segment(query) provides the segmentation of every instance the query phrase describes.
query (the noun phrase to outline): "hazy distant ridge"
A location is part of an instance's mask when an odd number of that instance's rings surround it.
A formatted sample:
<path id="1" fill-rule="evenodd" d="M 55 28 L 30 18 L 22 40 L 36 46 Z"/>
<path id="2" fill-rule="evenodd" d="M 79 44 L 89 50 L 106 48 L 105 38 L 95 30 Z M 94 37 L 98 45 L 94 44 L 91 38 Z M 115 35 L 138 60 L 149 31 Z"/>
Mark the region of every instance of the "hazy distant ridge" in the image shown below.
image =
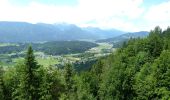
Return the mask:
<path id="1" fill-rule="evenodd" d="M 32 42 L 47 41 L 51 41 L 70 40 L 84 40 L 82 39 L 91 40 L 95 40 L 107 38 L 117 36 L 124 33 L 124 32 L 118 30 L 112 29 L 108 30 L 104 30 L 97 28 L 90 27 L 86 28 L 81 28 L 75 25 L 71 24 L 46 24 L 42 23 L 34 24 L 23 22 L 8 22 L 2 21 L 4 22 L 0 22 L 0 42 Z"/>

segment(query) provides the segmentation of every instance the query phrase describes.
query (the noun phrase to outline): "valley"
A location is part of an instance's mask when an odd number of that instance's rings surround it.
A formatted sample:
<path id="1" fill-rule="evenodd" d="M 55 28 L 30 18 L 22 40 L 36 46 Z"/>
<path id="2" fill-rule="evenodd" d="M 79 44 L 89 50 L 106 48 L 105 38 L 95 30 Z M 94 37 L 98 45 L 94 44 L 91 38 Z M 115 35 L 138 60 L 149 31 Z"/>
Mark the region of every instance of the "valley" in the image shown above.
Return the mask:
<path id="1" fill-rule="evenodd" d="M 170 17 L 170 0 L 0 0 L 0 100 L 170 100 Z"/>
<path id="2" fill-rule="evenodd" d="M 25 100 L 26 97 L 29 100 L 34 100 L 34 96 L 39 96 L 37 100 L 112 100 L 116 99 L 120 100 L 154 100 L 166 98 L 162 100 L 168 100 L 169 96 L 169 78 L 170 68 L 169 64 L 170 60 L 170 27 L 163 31 L 158 25 L 156 28 L 149 33 L 145 31 L 135 32 L 123 34 L 117 36 L 104 39 L 85 39 L 77 38 L 74 40 L 62 40 L 34 41 L 30 42 L 31 38 L 29 36 L 29 41 L 23 40 L 19 42 L 7 42 L 3 40 L 0 44 L 0 98 L 6 98 L 4 100 L 12 100 L 19 97 L 19 100 Z M 36 95 L 32 95 L 32 99 L 29 99 L 30 94 L 36 91 L 38 91 Z M 31 84 L 35 90 L 32 90 L 32 87 L 26 87 Z M 40 37 L 35 36 L 35 40 Z M 22 92 L 29 90 L 32 92 Z M 154 98 L 150 99 L 150 94 Z M 163 86 L 159 84 L 163 82 Z M 89 31 L 92 33 L 95 31 Z M 24 98 L 23 95 L 27 95 Z"/>
<path id="3" fill-rule="evenodd" d="M 35 50 L 35 54 L 37 62 L 41 65 L 45 67 L 53 66 L 60 67 L 62 68 L 65 64 L 70 63 L 75 65 L 75 68 L 79 66 L 80 67 L 81 67 L 81 64 L 85 64 L 90 62 L 88 61 L 92 61 L 94 64 L 97 59 L 98 59 L 106 56 L 112 53 L 115 49 L 116 48 L 112 48 L 112 45 L 107 43 L 94 43 L 79 41 L 68 41 L 70 42 L 62 41 L 58 42 L 58 41 L 56 42 L 50 42 L 30 44 L 10 43 L 0 43 L 0 65 L 6 67 L 10 67 L 14 66 L 19 62 L 23 62 L 24 60 L 24 56 L 28 45 L 32 45 Z M 54 51 L 57 53 L 55 53 L 51 51 L 55 49 L 54 44 L 59 46 L 61 48 Z M 76 68 L 80 70 L 83 69 L 89 69 L 90 66 L 82 66 L 87 68 Z M 81 46 L 78 47 L 74 46 L 75 45 L 77 45 L 80 44 L 85 47 L 84 48 L 83 51 Z M 69 53 L 66 49 L 66 51 L 63 51 L 67 48 L 71 49 L 69 51 Z M 48 52 L 46 51 L 47 47 L 46 46 L 48 43 Z M 69 45 L 72 45 L 75 47 L 73 48 L 68 48 L 72 46 Z M 26 48 L 24 49 L 22 49 L 19 47 Z M 62 44 L 65 47 L 61 47 Z"/>
<path id="4" fill-rule="evenodd" d="M 170 100 L 170 17 L 170 0 L 0 0 L 0 100 Z"/>

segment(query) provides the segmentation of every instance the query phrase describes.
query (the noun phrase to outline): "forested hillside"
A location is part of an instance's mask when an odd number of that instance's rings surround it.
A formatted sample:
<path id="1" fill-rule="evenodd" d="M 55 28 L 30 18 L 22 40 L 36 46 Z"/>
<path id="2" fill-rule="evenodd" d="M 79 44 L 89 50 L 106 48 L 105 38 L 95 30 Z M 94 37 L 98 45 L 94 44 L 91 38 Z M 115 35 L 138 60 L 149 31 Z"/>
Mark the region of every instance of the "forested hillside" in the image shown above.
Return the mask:
<path id="1" fill-rule="evenodd" d="M 100 43 L 104 43 L 102 42 L 112 44 L 114 48 L 116 48 L 121 47 L 121 46 L 123 43 L 128 41 L 129 39 L 134 38 L 143 38 L 148 36 L 149 32 L 145 31 L 141 31 L 139 32 L 135 32 L 123 34 L 112 38 L 110 38 L 98 40 L 96 42 Z"/>
<path id="2" fill-rule="evenodd" d="M 155 28 L 155 29 L 151 31 L 148 37 L 143 39 L 132 39 L 126 44 L 116 52 L 108 57 L 106 60 L 102 60 L 92 68 L 91 73 L 90 71 L 91 74 L 96 73 L 98 73 L 93 75 L 98 78 L 97 79 L 94 83 L 98 83 L 95 87 L 97 88 L 97 92 L 95 88 L 95 90 L 96 94 L 93 96 L 102 100 L 112 100 L 116 99 L 121 100 L 169 100 L 170 98 L 170 59 L 170 28 L 167 28 L 167 30 L 163 31 L 158 27 Z M 93 89 L 94 87 L 90 88 Z"/>
<path id="3" fill-rule="evenodd" d="M 91 48 L 98 46 L 97 44 L 91 42 L 81 41 L 52 41 L 52 42 L 36 43 L 17 43 L 12 45 L 0 46 L 0 54 L 5 54 L 16 53 L 16 52 L 18 53 L 26 50 L 29 45 L 33 45 L 32 46 L 35 51 L 37 51 L 43 52 L 49 55 L 59 55 L 64 54 L 79 53 L 83 52 Z"/>
<path id="4" fill-rule="evenodd" d="M 63 70 L 52 66 L 44 67 L 38 64 L 35 59 L 32 48 L 29 46 L 24 62 L 20 62 L 14 67 L 10 68 L 6 68 L 0 67 L 0 100 L 169 100 L 170 98 L 170 30 L 169 26 L 164 32 L 160 27 L 156 27 L 155 29 L 151 31 L 148 37 L 140 39 L 131 39 L 120 48 L 112 54 L 107 57 L 103 59 L 98 60 L 96 64 L 92 66 L 90 70 L 78 73 L 74 69 L 74 65 L 66 64 Z"/>

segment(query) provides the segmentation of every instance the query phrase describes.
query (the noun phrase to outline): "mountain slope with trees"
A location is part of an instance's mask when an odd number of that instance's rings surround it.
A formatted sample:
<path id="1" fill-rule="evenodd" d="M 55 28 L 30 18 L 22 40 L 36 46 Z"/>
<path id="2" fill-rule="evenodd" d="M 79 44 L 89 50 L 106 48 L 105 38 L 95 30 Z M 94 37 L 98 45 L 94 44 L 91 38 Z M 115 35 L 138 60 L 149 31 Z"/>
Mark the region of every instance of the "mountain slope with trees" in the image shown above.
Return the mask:
<path id="1" fill-rule="evenodd" d="M 96 64 L 92 66 L 90 70 L 78 73 L 74 71 L 74 66 L 69 64 L 65 65 L 64 69 L 59 69 L 52 66 L 45 68 L 37 64 L 34 58 L 33 53 L 31 48 L 29 48 L 25 60 L 25 62 L 21 62 L 12 68 L 1 68 L 0 71 L 0 96 L 5 100 L 13 100 L 14 98 L 27 96 L 19 100 L 27 99 L 31 100 L 33 92 L 35 95 L 37 100 L 169 100 L 170 96 L 170 28 L 166 28 L 168 29 L 163 31 L 160 27 L 156 27 L 155 29 L 151 31 L 148 37 L 144 38 L 131 39 L 114 53 L 103 59 L 98 60 Z M 37 78 L 31 78 L 33 82 L 28 82 L 28 80 L 22 80 L 25 75 L 30 75 L 28 78 L 36 76 Z M 38 78 L 39 81 L 38 87 L 33 85 Z M 26 86 L 30 86 L 33 88 L 21 88 L 26 85 Z M 26 68 L 31 70 L 29 71 L 21 71 Z M 32 73 L 33 75 L 29 74 Z M 35 94 L 36 89 L 37 91 Z"/>
<path id="2" fill-rule="evenodd" d="M 98 40 L 95 42 L 102 43 L 103 42 L 113 44 L 113 47 L 121 47 L 121 46 L 123 43 L 128 41 L 129 39 L 134 38 L 144 38 L 148 36 L 149 34 L 149 32 L 145 31 L 141 31 L 139 32 L 135 32 L 123 34 L 112 38 L 110 38 Z"/>
<path id="3" fill-rule="evenodd" d="M 170 74 L 170 58 L 169 60 L 170 54 L 170 47 L 169 49 L 170 44 L 169 40 L 170 28 L 164 31 L 158 27 L 157 27 L 153 30 L 152 30 L 147 38 L 139 39 L 132 39 L 127 42 L 129 43 L 124 44 L 123 47 L 118 50 L 113 54 L 109 56 L 106 60 L 102 60 L 100 61 L 104 63 L 99 63 L 94 66 L 98 66 L 97 67 L 93 67 L 91 72 L 90 73 L 95 75 L 96 77 L 100 76 L 98 81 L 94 82 L 99 84 L 97 86 L 98 88 L 97 95 L 94 95 L 95 98 L 110 100 L 116 99 L 123 100 L 160 100 L 158 99 L 164 100 L 168 100 L 170 97 L 169 92 L 170 94 L 169 82 Z M 100 69 L 102 73 L 100 75 L 98 71 Z M 94 73 L 94 72 L 92 71 L 94 71 L 99 74 L 95 74 Z M 92 81 L 88 82 L 91 83 Z"/>
<path id="4" fill-rule="evenodd" d="M 26 50 L 29 45 L 33 45 L 31 46 L 35 49 L 34 50 L 38 52 L 38 51 L 43 52 L 46 54 L 51 55 L 56 55 L 67 54 L 80 53 L 84 52 L 89 49 L 94 47 L 98 46 L 98 44 L 90 42 L 82 41 L 50 41 L 52 42 L 36 43 L 19 43 L 15 45 L 3 46 L 0 47 L 0 54 L 5 54 L 18 53 Z"/>

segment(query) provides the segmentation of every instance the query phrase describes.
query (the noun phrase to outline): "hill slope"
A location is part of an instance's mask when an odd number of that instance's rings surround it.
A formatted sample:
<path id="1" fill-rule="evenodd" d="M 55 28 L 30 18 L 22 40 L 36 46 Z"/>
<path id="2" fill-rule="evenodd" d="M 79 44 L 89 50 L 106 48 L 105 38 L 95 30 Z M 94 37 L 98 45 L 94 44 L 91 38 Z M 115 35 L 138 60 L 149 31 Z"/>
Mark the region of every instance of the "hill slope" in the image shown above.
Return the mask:
<path id="1" fill-rule="evenodd" d="M 91 42 L 81 41 L 51 41 L 53 42 L 37 43 L 21 43 L 14 45 L 0 46 L 0 54 L 9 54 L 18 52 L 22 52 L 22 51 L 26 50 L 26 49 L 29 45 L 33 45 L 31 46 L 33 47 L 35 51 L 40 51 L 45 53 L 49 55 L 59 55 L 63 54 L 80 53 L 85 52 L 87 50 L 94 47 L 98 46 L 99 45 Z"/>
<path id="2" fill-rule="evenodd" d="M 141 32 L 137 32 L 122 34 L 122 35 L 111 38 L 99 40 L 95 41 L 100 43 L 103 42 L 104 42 L 108 43 L 113 44 L 114 47 L 119 47 L 123 42 L 127 41 L 131 38 L 141 38 L 145 37 L 149 35 L 149 32 L 145 31 L 139 31 Z"/>
<path id="3" fill-rule="evenodd" d="M 86 75 L 82 74 L 82 81 L 87 83 L 89 87 L 81 89 L 84 90 L 90 89 L 90 93 L 88 92 L 87 91 L 88 96 L 91 95 L 98 98 L 102 100 L 110 100 L 108 99 L 115 100 L 115 99 L 122 100 L 168 100 L 170 97 L 170 87 L 169 89 L 170 74 L 170 28 L 162 32 L 160 28 L 156 27 L 153 31 L 152 30 L 147 38 L 139 39 L 133 39 L 129 40 L 125 46 L 119 49 L 111 55 L 108 57 L 104 59 L 99 61 L 93 67 Z M 84 81 L 85 79 L 89 79 L 85 81 Z"/>

